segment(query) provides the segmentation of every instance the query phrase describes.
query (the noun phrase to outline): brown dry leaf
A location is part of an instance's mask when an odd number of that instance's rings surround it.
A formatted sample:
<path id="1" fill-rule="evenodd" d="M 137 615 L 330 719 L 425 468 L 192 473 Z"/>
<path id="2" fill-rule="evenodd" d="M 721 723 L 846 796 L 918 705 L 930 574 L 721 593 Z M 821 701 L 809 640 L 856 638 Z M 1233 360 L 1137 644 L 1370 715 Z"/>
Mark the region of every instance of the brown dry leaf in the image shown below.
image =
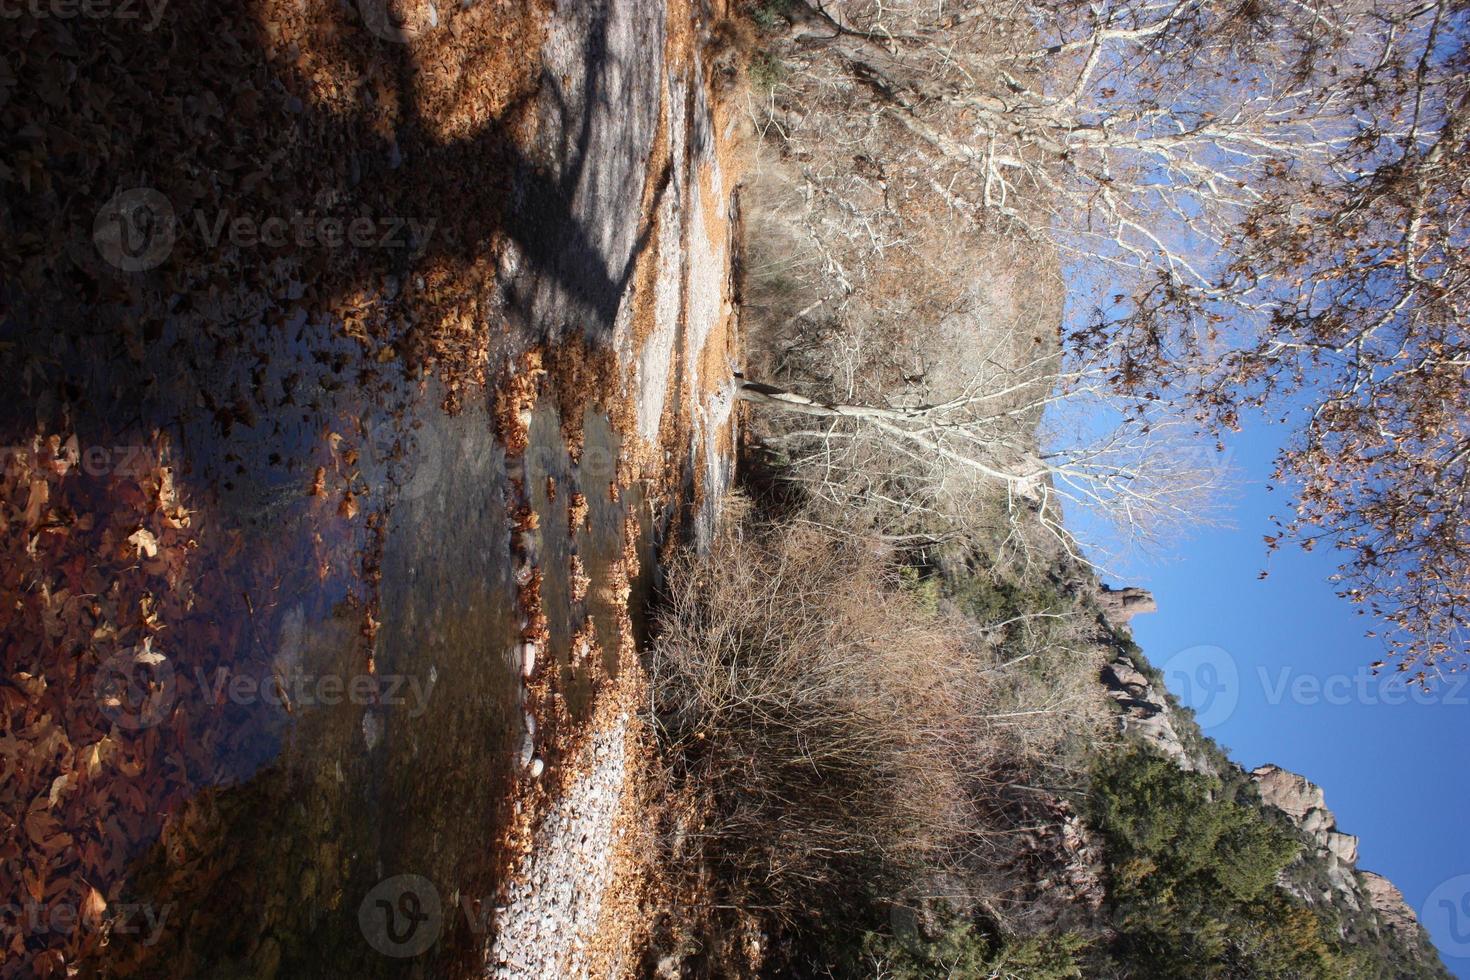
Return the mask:
<path id="1" fill-rule="evenodd" d="M 96 743 L 83 747 L 79 753 L 78 764 L 89 779 L 95 777 L 101 770 L 116 743 L 108 735 Z"/>
<path id="2" fill-rule="evenodd" d="M 33 842 L 48 854 L 54 854 L 71 845 L 74 839 L 63 831 L 58 821 L 44 809 L 33 809 L 26 816 L 24 823 L 27 834 Z M 38 804 L 44 798 L 38 798 Z"/>
<path id="3" fill-rule="evenodd" d="M 353 519 L 358 513 L 360 509 L 356 496 L 353 492 L 349 490 L 344 495 L 338 509 L 339 515 L 349 520 Z"/>
<path id="4" fill-rule="evenodd" d="M 45 677 L 40 675 L 33 675 L 27 672 L 19 672 L 11 676 L 11 682 L 33 700 L 39 698 L 45 692 L 47 685 Z"/>
<path id="5" fill-rule="evenodd" d="M 45 479 L 33 478 L 30 482 L 30 490 L 27 506 L 23 516 L 24 525 L 33 529 L 39 524 L 41 514 L 49 501 L 50 493 L 49 485 Z"/>
<path id="6" fill-rule="evenodd" d="M 81 905 L 81 913 L 84 920 L 87 924 L 95 928 L 101 921 L 107 907 L 107 902 L 99 891 L 94 887 L 89 886 L 86 894 Z"/>
<path id="7" fill-rule="evenodd" d="M 37 954 L 34 964 L 36 975 L 42 978 L 46 978 L 55 975 L 66 975 L 66 961 L 64 956 L 59 950 L 51 949 Z"/>
<path id="8" fill-rule="evenodd" d="M 151 531 L 145 528 L 140 528 L 127 538 L 129 544 L 133 545 L 138 555 L 149 558 L 157 556 L 159 546 L 156 538 Z"/>
<path id="9" fill-rule="evenodd" d="M 45 879 L 31 867 L 27 867 L 21 872 L 26 889 L 34 901 L 41 901 L 45 893 Z"/>

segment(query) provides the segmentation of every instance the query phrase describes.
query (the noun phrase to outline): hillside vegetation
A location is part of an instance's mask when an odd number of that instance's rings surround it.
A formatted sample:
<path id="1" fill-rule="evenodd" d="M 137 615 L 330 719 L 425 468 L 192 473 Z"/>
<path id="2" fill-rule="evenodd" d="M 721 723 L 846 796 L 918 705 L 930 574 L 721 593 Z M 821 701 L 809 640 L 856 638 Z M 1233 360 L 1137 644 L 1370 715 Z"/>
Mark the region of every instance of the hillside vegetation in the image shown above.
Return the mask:
<path id="1" fill-rule="evenodd" d="M 1143 539 L 1165 534 L 1204 485 L 1210 463 L 1179 457 L 1166 437 L 1086 433 L 1067 400 L 1093 383 L 1074 373 L 1062 342 L 1067 257 L 1043 235 L 1045 193 L 993 207 L 934 162 L 939 134 L 873 107 L 874 92 L 900 82 L 856 69 L 852 49 L 868 54 L 905 44 L 856 27 L 882 18 L 862 2 L 820 20 L 834 40 L 818 45 L 794 41 L 815 22 L 808 7 L 772 0 L 755 6 L 742 48 L 753 157 L 740 198 L 747 227 L 741 293 L 747 344 L 748 447 L 741 461 L 744 489 L 711 549 L 674 563 L 651 664 L 654 713 L 672 797 L 663 855 L 683 899 L 662 910 L 652 964 L 665 976 L 1338 978 L 1447 977 L 1426 937 L 1368 902 L 1357 871 L 1275 807 L 1173 699 L 1130 638 L 1125 617 L 1064 525 L 1064 507 L 1090 503 Z M 969 8 L 949 15 L 970 41 L 1000 28 Z M 1166 745 L 1143 735 L 1130 711 L 1165 720 Z M 1138 691 L 1119 690 L 1121 675 L 1138 678 Z"/>

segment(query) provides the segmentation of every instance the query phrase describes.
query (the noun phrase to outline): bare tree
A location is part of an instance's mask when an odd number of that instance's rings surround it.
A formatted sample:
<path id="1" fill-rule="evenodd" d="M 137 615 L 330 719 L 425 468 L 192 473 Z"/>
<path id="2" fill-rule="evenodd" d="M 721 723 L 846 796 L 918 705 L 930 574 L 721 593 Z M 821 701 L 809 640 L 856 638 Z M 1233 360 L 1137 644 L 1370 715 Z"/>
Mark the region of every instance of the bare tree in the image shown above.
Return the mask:
<path id="1" fill-rule="evenodd" d="M 739 397 L 764 409 L 806 417 L 811 424 L 786 428 L 769 440 L 780 447 L 795 447 L 794 472 L 816 493 L 841 509 L 877 509 L 889 517 L 908 514 L 918 532 L 902 536 L 923 541 L 968 536 L 996 493 L 1003 493 L 1010 525 L 1023 513 L 1036 519 L 1077 561 L 1087 561 L 1063 523 L 1064 509 L 1085 508 L 1114 525 L 1125 539 L 1144 545 L 1205 519 L 1220 470 L 1179 449 L 1180 441 L 1171 438 L 1180 421 L 1114 413 L 1115 424 L 1100 428 L 1094 422 L 1068 439 L 1038 445 L 1035 414 L 1047 404 L 1078 395 L 1076 389 L 1063 392 L 1035 391 L 1033 400 L 1015 407 L 1002 400 L 1016 388 L 984 386 L 982 374 L 971 391 L 941 403 L 888 406 L 821 402 L 759 382 L 742 382 Z"/>
<path id="2" fill-rule="evenodd" d="M 1396 627 L 1390 642 L 1405 669 L 1466 652 L 1460 628 L 1470 590 L 1470 543 L 1460 514 L 1470 473 L 1465 424 L 1470 361 L 1465 333 L 1467 217 L 1467 10 L 1453 0 L 1110 0 L 1025 0 L 1009 5 L 851 2 L 826 8 L 795 4 L 787 53 L 800 68 L 849 95 L 850 112 L 887 136 L 909 182 L 978 226 L 1001 221 L 1059 249 L 1076 306 L 1093 309 L 1068 330 L 1068 357 L 1105 371 L 1123 414 L 1121 445 L 1136 446 L 1167 402 L 1217 430 L 1235 428 L 1248 407 L 1295 424 L 1279 461 L 1281 478 L 1296 490 L 1295 511 L 1281 526 L 1308 546 L 1323 538 L 1344 549 L 1343 593 Z M 847 419 L 922 453 L 975 469 L 977 456 L 1011 488 L 1031 487 L 1044 468 L 1068 486 L 1074 465 L 994 454 L 992 418 L 940 405 L 871 416 L 835 403 L 804 411 Z"/>

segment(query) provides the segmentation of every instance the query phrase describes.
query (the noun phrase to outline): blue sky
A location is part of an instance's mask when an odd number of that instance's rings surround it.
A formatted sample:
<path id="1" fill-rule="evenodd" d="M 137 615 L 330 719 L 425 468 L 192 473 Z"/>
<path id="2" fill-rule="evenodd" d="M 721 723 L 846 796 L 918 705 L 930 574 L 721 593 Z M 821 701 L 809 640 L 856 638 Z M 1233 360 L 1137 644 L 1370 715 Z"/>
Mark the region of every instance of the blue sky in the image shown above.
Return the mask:
<path id="1" fill-rule="evenodd" d="M 1172 546 L 1167 556 L 1126 561 L 1115 584 L 1141 585 L 1154 591 L 1161 611 L 1134 619 L 1135 638 L 1151 661 L 1166 672 L 1171 689 L 1198 710 L 1207 732 L 1247 769 L 1272 761 L 1321 785 L 1341 831 L 1360 836 L 1359 868 L 1380 872 L 1397 884 L 1439 945 L 1447 967 L 1459 977 L 1470 977 L 1470 788 L 1465 767 L 1470 751 L 1470 684 L 1445 686 L 1430 696 L 1409 693 L 1383 676 L 1372 679 L 1366 665 L 1382 657 L 1381 644 L 1362 635 L 1372 624 L 1336 595 L 1327 578 L 1336 569 L 1331 548 L 1308 553 L 1287 545 L 1268 557 L 1262 536 L 1272 532 L 1269 515 L 1286 511 L 1284 491 L 1265 490 L 1281 429 L 1256 424 L 1229 442 L 1234 486 L 1225 528 L 1207 528 Z M 1081 514 L 1068 514 L 1069 522 L 1084 535 L 1100 530 Z"/>

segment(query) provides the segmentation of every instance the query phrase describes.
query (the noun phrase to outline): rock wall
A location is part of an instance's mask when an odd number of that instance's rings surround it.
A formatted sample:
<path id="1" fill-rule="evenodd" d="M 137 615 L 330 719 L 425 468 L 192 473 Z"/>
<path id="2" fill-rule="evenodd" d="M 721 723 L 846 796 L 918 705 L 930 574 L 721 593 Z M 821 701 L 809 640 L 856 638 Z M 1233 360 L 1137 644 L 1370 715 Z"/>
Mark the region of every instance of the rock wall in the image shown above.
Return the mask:
<path id="1" fill-rule="evenodd" d="M 1342 904 L 1355 911 L 1361 911 L 1365 904 L 1365 897 L 1354 873 L 1358 848 L 1358 838 L 1338 830 L 1334 814 L 1326 807 L 1324 790 L 1302 776 L 1272 764 L 1255 768 L 1250 774 L 1264 804 L 1280 810 L 1297 826 L 1314 846 L 1314 857 L 1324 866 L 1331 890 L 1323 894 L 1312 894 L 1289 882 L 1285 885 L 1305 901 L 1316 904 L 1323 902 Z"/>

